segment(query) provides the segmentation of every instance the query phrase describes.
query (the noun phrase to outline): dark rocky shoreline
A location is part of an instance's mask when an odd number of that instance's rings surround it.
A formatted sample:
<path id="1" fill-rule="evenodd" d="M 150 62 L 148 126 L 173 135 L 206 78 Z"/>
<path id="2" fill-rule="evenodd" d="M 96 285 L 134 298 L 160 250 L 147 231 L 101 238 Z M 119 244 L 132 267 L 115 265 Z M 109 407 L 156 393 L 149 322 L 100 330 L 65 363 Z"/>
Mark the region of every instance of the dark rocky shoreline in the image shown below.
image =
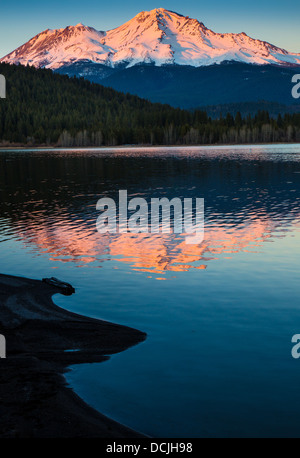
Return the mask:
<path id="1" fill-rule="evenodd" d="M 59 292 L 58 288 L 39 281 L 0 274 L 0 333 L 6 337 L 7 359 L 0 359 L 1 368 L 0 375 L 0 437 L 102 437 L 106 438 L 119 437 L 143 437 L 140 434 L 107 418 L 83 402 L 66 384 L 63 374 L 70 365 L 91 362 L 100 362 L 108 359 L 110 355 L 124 350 L 145 340 L 146 334 L 128 327 L 86 317 L 66 311 L 56 306 L 52 300 L 52 295 Z"/>

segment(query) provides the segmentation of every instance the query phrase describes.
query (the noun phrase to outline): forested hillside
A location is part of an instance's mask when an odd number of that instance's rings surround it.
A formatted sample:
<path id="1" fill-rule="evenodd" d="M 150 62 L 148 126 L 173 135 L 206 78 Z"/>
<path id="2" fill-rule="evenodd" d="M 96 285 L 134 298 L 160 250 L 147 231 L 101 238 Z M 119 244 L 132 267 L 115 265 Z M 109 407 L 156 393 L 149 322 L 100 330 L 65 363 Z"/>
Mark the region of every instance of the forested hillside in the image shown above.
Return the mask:
<path id="1" fill-rule="evenodd" d="M 300 142 L 300 113 L 288 114 L 274 118 L 270 117 L 267 111 L 260 111 L 255 115 L 244 118 L 238 112 L 234 117 L 230 114 L 219 119 L 211 120 L 203 110 L 188 111 L 157 103 L 153 104 L 136 96 L 121 93 L 83 79 L 71 78 L 65 75 L 55 74 L 50 70 L 4 64 L 0 64 L 0 73 L 7 78 L 7 99 L 0 99 L 0 145 L 5 146 L 12 144 L 20 145 L 93 146 L 135 144 L 210 144 L 233 143 L 282 142 Z"/>

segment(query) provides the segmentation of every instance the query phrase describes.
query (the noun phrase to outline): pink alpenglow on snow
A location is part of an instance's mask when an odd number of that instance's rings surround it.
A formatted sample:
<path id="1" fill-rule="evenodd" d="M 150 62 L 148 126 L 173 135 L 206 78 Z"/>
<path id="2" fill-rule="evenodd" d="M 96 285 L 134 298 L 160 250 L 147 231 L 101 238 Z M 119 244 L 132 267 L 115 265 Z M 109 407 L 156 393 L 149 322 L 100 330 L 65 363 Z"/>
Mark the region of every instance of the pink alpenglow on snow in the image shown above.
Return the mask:
<path id="1" fill-rule="evenodd" d="M 141 63 L 151 63 L 157 66 L 168 64 L 190 65 L 195 67 L 216 64 L 226 61 L 235 61 L 256 64 L 300 65 L 300 54 L 292 53 L 263 41 L 254 39 L 243 33 L 216 33 L 206 27 L 202 22 L 159 7 L 148 12 L 144 11 L 138 14 L 132 19 L 119 27 L 108 31 L 100 31 L 82 24 L 54 30 L 45 30 L 0 60 L 4 62 L 57 69 L 67 64 L 85 61 L 103 64 L 112 67 L 121 64 L 128 67 Z"/>

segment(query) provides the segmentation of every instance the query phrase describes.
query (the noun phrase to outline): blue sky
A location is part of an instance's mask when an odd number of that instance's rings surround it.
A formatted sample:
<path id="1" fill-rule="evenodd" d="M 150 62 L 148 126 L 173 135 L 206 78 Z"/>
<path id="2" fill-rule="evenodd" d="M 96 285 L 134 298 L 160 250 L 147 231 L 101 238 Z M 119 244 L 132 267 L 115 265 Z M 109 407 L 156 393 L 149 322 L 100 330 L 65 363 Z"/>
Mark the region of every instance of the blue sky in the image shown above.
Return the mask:
<path id="1" fill-rule="evenodd" d="M 100 0 L 54 0 L 50 1 L 26 0 L 0 0 L 0 57 L 10 52 L 38 33 L 48 28 L 60 28 L 69 25 L 74 25 L 80 22 L 100 30 L 107 30 L 118 26 L 130 19 L 140 11 L 162 7 L 197 19 L 216 32 L 244 32 L 253 37 L 264 40 L 293 52 L 300 52 L 300 0 L 253 0 L 249 1 L 239 0 L 215 0 L 211 1 L 187 0 L 183 2 L 178 0 L 132 1 L 128 3 L 121 0 L 111 0 L 104 2 Z"/>

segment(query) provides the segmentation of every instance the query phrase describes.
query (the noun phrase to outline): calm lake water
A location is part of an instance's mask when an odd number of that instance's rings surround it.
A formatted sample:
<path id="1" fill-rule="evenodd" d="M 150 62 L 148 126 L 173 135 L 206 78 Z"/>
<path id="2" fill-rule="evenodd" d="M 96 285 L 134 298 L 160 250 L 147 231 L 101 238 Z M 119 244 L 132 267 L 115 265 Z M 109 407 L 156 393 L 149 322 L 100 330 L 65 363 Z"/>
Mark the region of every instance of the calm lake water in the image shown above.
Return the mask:
<path id="1" fill-rule="evenodd" d="M 72 367 L 66 379 L 81 397 L 105 414 L 133 428 L 155 437 L 195 437 L 300 436 L 300 361 L 291 357 L 292 336 L 300 332 L 300 145 L 276 145 L 272 146 L 201 148 L 148 148 L 85 150 L 13 150 L 0 152 L 0 247 L 2 272 L 36 278 L 55 276 L 74 285 L 77 293 L 71 297 L 53 296 L 57 304 L 75 312 L 138 328 L 148 334 L 146 341 L 99 364 L 89 364 Z M 153 197 L 201 197 L 205 199 L 205 237 L 201 245 L 187 245 L 180 234 L 126 234 L 100 235 L 96 230 L 96 202 L 101 197 L 117 198 L 119 189 L 128 189 L 128 197 L 144 197 L 148 202 Z"/>

